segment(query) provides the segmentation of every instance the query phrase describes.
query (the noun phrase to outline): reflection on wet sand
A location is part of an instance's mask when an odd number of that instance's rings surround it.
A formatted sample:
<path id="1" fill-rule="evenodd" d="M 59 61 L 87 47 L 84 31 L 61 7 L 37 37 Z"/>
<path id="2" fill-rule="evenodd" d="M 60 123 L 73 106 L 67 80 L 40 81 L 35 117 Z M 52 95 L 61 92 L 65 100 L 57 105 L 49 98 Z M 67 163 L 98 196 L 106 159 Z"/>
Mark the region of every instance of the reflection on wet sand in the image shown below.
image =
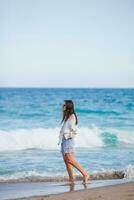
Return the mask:
<path id="1" fill-rule="evenodd" d="M 76 184 L 74 183 L 72 184 L 66 184 L 68 187 L 68 191 L 70 192 L 75 191 L 75 190 L 77 183 Z M 83 185 L 83 189 L 89 189 L 88 185 L 85 183 L 83 184 L 81 185 Z"/>

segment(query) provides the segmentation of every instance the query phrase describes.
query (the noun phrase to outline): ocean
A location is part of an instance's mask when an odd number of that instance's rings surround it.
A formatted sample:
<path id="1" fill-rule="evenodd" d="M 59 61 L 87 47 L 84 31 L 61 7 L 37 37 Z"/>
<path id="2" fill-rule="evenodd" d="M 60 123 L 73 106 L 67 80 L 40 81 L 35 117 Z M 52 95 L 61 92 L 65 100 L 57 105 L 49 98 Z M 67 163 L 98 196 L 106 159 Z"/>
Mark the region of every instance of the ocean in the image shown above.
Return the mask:
<path id="1" fill-rule="evenodd" d="M 75 104 L 75 108 L 78 118 L 78 122 L 79 132 L 75 139 L 75 155 L 77 159 L 81 164 L 90 174 L 119 171 L 123 171 L 126 179 L 134 179 L 134 89 L 112 89 L 64 88 L 0 88 L 0 182 L 26 180 L 37 180 L 39 177 L 43 179 L 48 178 L 55 179 L 58 177 L 67 176 L 66 170 L 58 144 L 58 137 L 61 125 L 62 113 L 62 105 L 65 99 L 69 99 L 73 100 Z M 75 174 L 78 176 L 79 172 L 75 170 Z"/>

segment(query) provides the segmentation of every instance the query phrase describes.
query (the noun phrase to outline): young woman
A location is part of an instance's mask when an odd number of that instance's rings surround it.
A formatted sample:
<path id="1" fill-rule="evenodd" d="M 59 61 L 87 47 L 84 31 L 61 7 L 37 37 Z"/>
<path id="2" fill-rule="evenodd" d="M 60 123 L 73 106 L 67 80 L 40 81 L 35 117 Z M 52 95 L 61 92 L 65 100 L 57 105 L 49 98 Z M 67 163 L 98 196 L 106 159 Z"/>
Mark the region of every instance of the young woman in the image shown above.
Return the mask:
<path id="1" fill-rule="evenodd" d="M 73 184 L 74 182 L 73 167 L 75 167 L 83 176 L 83 183 L 86 184 L 89 178 L 89 176 L 88 174 L 79 163 L 75 160 L 74 155 L 74 138 L 77 133 L 77 125 L 78 123 L 77 116 L 74 110 L 74 105 L 72 100 L 65 100 L 63 106 L 62 110 L 63 112 L 62 126 L 59 137 L 59 144 L 61 144 L 61 150 L 63 157 L 69 177 L 69 184 Z"/>

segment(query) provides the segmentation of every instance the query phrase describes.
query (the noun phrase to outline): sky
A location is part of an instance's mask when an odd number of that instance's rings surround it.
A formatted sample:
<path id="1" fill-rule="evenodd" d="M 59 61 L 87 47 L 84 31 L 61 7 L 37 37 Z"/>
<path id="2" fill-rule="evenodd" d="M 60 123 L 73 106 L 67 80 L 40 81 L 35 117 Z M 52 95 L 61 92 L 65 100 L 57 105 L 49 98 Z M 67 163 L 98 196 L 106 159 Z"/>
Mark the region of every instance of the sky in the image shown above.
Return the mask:
<path id="1" fill-rule="evenodd" d="M 0 87 L 93 87 L 106 87 L 112 87 L 116 88 L 121 87 L 134 88 L 134 4 L 134 0 L 0 0 Z"/>

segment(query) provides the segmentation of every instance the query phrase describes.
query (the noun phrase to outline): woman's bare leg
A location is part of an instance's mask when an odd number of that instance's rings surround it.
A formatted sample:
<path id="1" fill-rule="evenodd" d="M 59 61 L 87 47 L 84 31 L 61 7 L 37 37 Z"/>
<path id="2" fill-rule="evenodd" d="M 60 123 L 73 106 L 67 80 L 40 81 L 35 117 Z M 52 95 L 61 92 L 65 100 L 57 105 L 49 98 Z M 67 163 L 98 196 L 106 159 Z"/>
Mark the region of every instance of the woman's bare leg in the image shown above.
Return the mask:
<path id="1" fill-rule="evenodd" d="M 88 181 L 89 177 L 88 173 L 84 170 L 82 166 L 75 160 L 73 153 L 69 153 L 65 154 L 64 158 L 67 164 L 68 163 L 69 163 L 73 166 L 79 171 L 80 171 L 80 172 L 83 176 L 83 183 L 86 183 Z"/>
<path id="2" fill-rule="evenodd" d="M 69 163 L 67 162 L 65 156 L 63 156 L 64 161 L 66 165 L 66 167 L 69 177 L 69 181 L 70 183 L 74 183 L 74 179 L 73 170 L 73 166 Z"/>

